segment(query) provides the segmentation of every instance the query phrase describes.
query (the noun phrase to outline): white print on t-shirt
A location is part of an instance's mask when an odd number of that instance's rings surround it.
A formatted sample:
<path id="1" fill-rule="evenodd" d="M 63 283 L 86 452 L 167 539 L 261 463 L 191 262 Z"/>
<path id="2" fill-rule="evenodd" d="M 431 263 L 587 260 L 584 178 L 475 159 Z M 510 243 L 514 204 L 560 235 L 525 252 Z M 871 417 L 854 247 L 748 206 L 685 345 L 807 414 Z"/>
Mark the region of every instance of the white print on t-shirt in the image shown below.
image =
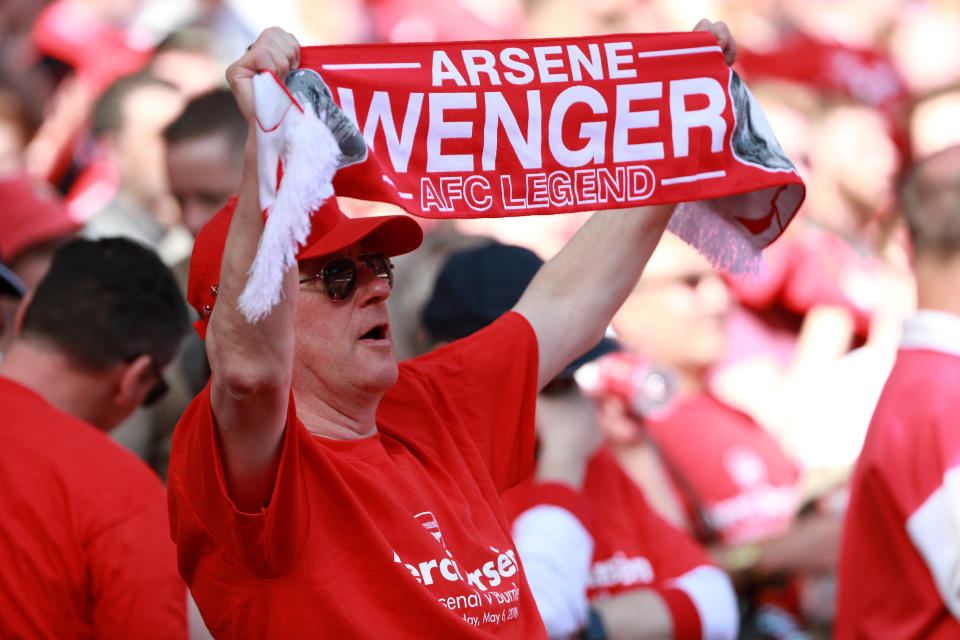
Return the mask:
<path id="1" fill-rule="evenodd" d="M 734 446 L 727 449 L 722 455 L 722 463 L 728 474 L 741 489 L 747 489 L 767 482 L 767 467 L 762 457 L 749 447 L 739 446 Z"/>
<path id="2" fill-rule="evenodd" d="M 519 617 L 519 607 L 499 608 L 499 605 L 515 604 L 518 600 L 520 593 L 517 582 L 505 580 L 519 573 L 519 567 L 514 550 L 510 549 L 502 552 L 491 546 L 492 557 L 478 568 L 471 571 L 461 568 L 451 552 L 445 545 L 439 523 L 432 512 L 426 511 L 413 516 L 439 544 L 443 554 L 415 562 L 404 562 L 394 549 L 393 562 L 404 566 L 417 581 L 427 587 L 437 584 L 460 583 L 468 590 L 461 594 L 438 596 L 438 602 L 452 611 L 465 610 L 462 614 L 463 619 L 473 626 L 488 624 L 500 624 Z"/>
<path id="3" fill-rule="evenodd" d="M 621 551 L 617 551 L 607 560 L 594 561 L 591 568 L 587 588 L 592 589 L 607 589 L 619 586 L 631 586 L 639 584 L 648 584 L 652 582 L 655 576 L 653 568 L 649 560 L 642 556 L 628 557 Z"/>
<path id="4" fill-rule="evenodd" d="M 432 512 L 428 511 L 424 511 L 414 516 L 414 517 L 438 542 L 446 553 L 447 551 L 446 546 L 444 542 L 438 521 Z"/>
<path id="5" fill-rule="evenodd" d="M 438 582 L 442 579 L 449 582 L 462 582 L 484 593 L 491 587 L 496 587 L 518 572 L 519 567 L 516 561 L 515 553 L 511 548 L 502 553 L 491 547 L 491 551 L 496 555 L 480 567 L 472 571 L 463 572 L 449 550 L 444 550 L 446 557 L 441 556 L 428 559 L 415 564 L 403 562 L 395 550 L 393 562 L 403 564 L 418 582 L 428 586 Z"/>
<path id="6" fill-rule="evenodd" d="M 799 489 L 794 486 L 774 486 L 765 483 L 725 499 L 705 504 L 703 511 L 708 524 L 713 530 L 721 532 L 725 542 L 729 544 L 751 542 L 778 534 L 787 528 L 799 502 Z"/>

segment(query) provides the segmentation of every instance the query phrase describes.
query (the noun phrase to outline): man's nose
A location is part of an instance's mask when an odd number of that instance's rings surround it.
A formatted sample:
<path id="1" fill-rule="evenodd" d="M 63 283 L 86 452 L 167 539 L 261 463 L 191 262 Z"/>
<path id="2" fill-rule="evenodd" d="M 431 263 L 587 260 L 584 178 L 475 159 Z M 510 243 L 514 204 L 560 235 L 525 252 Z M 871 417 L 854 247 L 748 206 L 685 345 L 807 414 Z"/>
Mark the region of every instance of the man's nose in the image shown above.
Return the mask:
<path id="1" fill-rule="evenodd" d="M 360 264 L 358 267 L 357 279 L 358 278 L 357 288 L 358 302 L 362 305 L 381 302 L 386 300 L 391 293 L 392 288 L 387 278 L 379 277 L 370 270 L 366 265 Z"/>

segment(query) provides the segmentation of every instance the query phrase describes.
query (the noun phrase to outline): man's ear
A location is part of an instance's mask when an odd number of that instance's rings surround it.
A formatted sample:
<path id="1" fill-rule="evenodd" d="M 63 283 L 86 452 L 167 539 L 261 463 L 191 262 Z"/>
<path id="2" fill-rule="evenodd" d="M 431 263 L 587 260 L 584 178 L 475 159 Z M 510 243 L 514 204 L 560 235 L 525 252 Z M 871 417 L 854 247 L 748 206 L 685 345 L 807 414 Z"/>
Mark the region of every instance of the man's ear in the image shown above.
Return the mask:
<path id="1" fill-rule="evenodd" d="M 22 326 L 26 310 L 32 302 L 34 294 L 34 290 L 32 287 L 24 296 L 22 300 L 20 301 L 15 313 L 13 330 L 15 336 L 19 336 L 22 330 Z"/>
<path id="2" fill-rule="evenodd" d="M 152 355 L 142 354 L 133 360 L 122 365 L 122 369 L 117 382 L 115 398 L 117 402 L 121 404 L 136 400 L 135 404 L 139 404 L 154 383 L 152 370 Z"/>

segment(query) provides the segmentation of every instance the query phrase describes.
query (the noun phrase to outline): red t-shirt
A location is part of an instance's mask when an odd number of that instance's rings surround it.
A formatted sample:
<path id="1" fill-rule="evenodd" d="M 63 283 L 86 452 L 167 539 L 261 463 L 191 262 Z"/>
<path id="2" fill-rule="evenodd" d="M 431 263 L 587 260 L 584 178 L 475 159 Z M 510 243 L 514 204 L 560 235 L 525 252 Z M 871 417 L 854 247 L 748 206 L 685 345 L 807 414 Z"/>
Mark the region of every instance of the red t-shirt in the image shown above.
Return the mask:
<path id="1" fill-rule="evenodd" d="M 677 490 L 693 516 L 694 502 L 698 503 L 704 522 L 723 544 L 732 545 L 758 541 L 783 533 L 789 526 L 799 505 L 799 470 L 771 436 L 750 417 L 720 402 L 706 393 L 683 399 L 660 415 L 646 419 L 644 423 L 674 478 Z"/>
<path id="2" fill-rule="evenodd" d="M 839 235 L 810 223 L 802 225 L 765 251 L 766 274 L 727 280 L 735 298 L 751 309 L 765 310 L 778 303 L 791 312 L 802 315 L 817 305 L 839 306 L 850 312 L 857 332 L 864 336 L 868 333 L 872 316 L 884 294 L 877 281 L 885 266 L 879 258 L 857 249 Z"/>
<path id="3" fill-rule="evenodd" d="M 89 424 L 59 410 L 29 388 L 0 377 L 0 443 L 0 634 L 2 638 L 186 639 L 186 588 L 176 573 L 175 549 L 169 537 L 162 482 L 146 465 Z"/>
<path id="4" fill-rule="evenodd" d="M 589 460 L 576 513 L 595 542 L 587 586 L 587 596 L 590 600 L 611 596 L 641 588 L 654 589 L 661 595 L 670 610 L 674 625 L 674 637 L 679 640 L 705 637 L 702 631 L 701 615 L 712 618 L 706 622 L 711 627 L 717 626 L 714 619 L 736 618 L 732 589 L 724 576 L 720 579 L 729 590 L 729 611 L 717 612 L 713 602 L 698 602 L 702 572 L 694 573 L 697 569 L 715 567 L 706 551 L 686 533 L 677 529 L 657 515 L 646 501 L 639 487 L 627 476 L 609 450 L 602 448 Z M 541 485 L 525 482 L 505 494 L 504 503 L 512 520 L 528 508 L 542 502 L 537 494 Z M 707 586 L 712 588 L 714 576 L 709 576 Z M 691 580 L 699 583 L 687 588 Z"/>
<path id="5" fill-rule="evenodd" d="M 960 510 L 957 492 L 960 466 L 960 349 L 954 355 L 927 350 L 902 349 L 882 394 L 851 481 L 851 495 L 845 521 L 838 574 L 839 587 L 835 638 L 960 638 L 960 597 L 957 593 L 957 572 L 960 567 L 960 539 L 957 534 Z"/>
<path id="6" fill-rule="evenodd" d="M 532 328 L 522 316 L 510 312 L 484 330 L 417 359 L 401 363 L 398 383 L 384 396 L 377 414 L 378 435 L 346 442 L 311 436 L 296 417 L 292 399 L 271 503 L 258 514 L 239 513 L 226 494 L 208 391 L 201 393 L 185 413 L 175 433 L 169 479 L 171 526 L 177 544 L 180 568 L 210 629 L 219 637 L 292 638 L 546 638 L 542 624 L 517 558 L 498 494 L 532 472 L 534 441 L 533 421 L 537 388 L 537 343 Z"/>

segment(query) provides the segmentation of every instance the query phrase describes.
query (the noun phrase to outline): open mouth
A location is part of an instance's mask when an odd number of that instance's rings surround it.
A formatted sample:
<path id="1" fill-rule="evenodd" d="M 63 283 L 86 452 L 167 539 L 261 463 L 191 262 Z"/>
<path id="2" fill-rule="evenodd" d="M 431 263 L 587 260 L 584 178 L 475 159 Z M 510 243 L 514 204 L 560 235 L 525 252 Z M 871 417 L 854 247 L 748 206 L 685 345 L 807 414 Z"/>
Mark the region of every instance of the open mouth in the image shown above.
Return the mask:
<path id="1" fill-rule="evenodd" d="M 388 326 L 385 323 L 374 327 L 367 332 L 360 336 L 360 340 L 382 340 L 386 338 Z"/>

